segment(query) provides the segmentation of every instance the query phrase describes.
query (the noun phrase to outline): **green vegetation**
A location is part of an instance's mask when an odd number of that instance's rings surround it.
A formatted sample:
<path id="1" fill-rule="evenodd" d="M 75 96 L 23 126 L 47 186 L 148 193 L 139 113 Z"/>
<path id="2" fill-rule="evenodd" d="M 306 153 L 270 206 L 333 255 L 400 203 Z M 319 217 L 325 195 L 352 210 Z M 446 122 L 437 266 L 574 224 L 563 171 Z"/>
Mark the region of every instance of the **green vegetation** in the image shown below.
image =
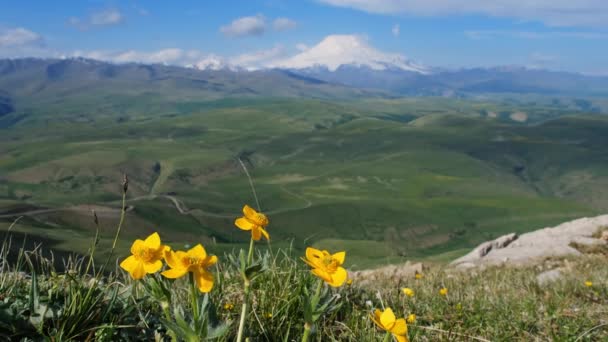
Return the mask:
<path id="1" fill-rule="evenodd" d="M 563 280 L 543 286 L 537 284 L 535 278 L 536 268 L 492 268 L 482 271 L 453 273 L 437 265 L 426 271 L 421 279 L 407 278 L 393 279 L 385 276 L 371 282 L 355 278 L 352 284 L 333 289 L 325 287 L 321 294 L 321 303 L 331 300 L 330 308 L 316 323 L 311 341 L 380 341 L 385 334 L 375 327 L 370 318 L 373 308 L 391 307 L 398 318 L 416 314 L 416 321 L 408 323 L 408 335 L 412 341 L 486 341 L 507 340 L 600 341 L 608 338 L 608 329 L 605 323 L 605 309 L 608 304 L 607 272 L 605 256 L 590 255 L 571 260 L 549 260 L 550 267 L 562 266 L 569 270 Z M 208 295 L 198 294 L 199 312 L 194 317 L 187 276 L 173 281 L 152 273 L 141 280 L 133 280 L 120 269 L 109 275 L 87 274 L 88 257 L 70 261 L 65 272 L 57 272 L 49 262 L 40 256 L 41 250 L 24 253 L 22 249 L 15 264 L 2 263 L 0 270 L 0 338 L 10 340 L 38 340 L 42 339 L 116 341 L 151 340 L 168 341 L 170 336 L 189 341 L 199 340 L 203 335 L 218 341 L 234 341 L 237 330 L 240 305 L 243 299 L 241 277 L 233 255 L 221 255 L 217 266 L 210 270 L 215 276 L 215 285 Z M 251 287 L 251 308 L 246 318 L 245 335 L 256 341 L 274 341 L 297 340 L 303 335 L 304 319 L 303 309 L 308 293 L 318 283 L 292 250 L 275 250 L 257 253 L 254 259 L 263 267 Z M 401 291 L 402 286 L 414 290 L 413 297 L 405 296 Z M 10 240 L 6 240 L 1 251 L 5 261 Z M 439 295 L 439 289 L 448 288 L 447 296 Z M 99 272 L 99 263 L 89 269 Z M 348 251 L 345 267 L 350 265 Z"/>
<path id="2" fill-rule="evenodd" d="M 130 174 L 129 210 L 123 236 L 126 240 L 157 230 L 173 243 L 184 244 L 194 238 L 214 245 L 217 250 L 227 252 L 248 243 L 230 228 L 244 203 L 254 203 L 239 159 L 250 169 L 263 209 L 272 219 L 270 230 L 275 246 L 290 246 L 303 252 L 303 240 L 314 245 L 329 241 L 336 248 L 352 249 L 353 267 L 360 268 L 392 262 L 450 255 L 507 232 L 522 232 L 605 211 L 608 206 L 608 193 L 599 191 L 608 184 L 607 143 L 608 120 L 602 116 L 568 115 L 568 110 L 554 112 L 555 118 L 547 121 L 544 113 L 553 109 L 549 103 L 530 104 L 433 98 L 387 99 L 368 98 L 333 101 L 294 99 L 230 99 L 196 102 L 181 101 L 161 107 L 141 107 L 153 100 L 126 96 L 130 99 L 107 97 L 107 107 L 81 112 L 78 117 L 65 110 L 65 119 L 49 120 L 53 113 L 33 102 L 31 118 L 6 129 L 0 137 L 0 229 L 5 229 L 19 213 L 49 208 L 65 210 L 40 213 L 20 223 L 31 240 L 55 239 L 54 248 L 86 253 L 85 246 L 69 242 L 73 237 L 93 237 L 92 209 L 97 210 L 102 228 L 101 242 L 110 238 L 104 229 L 117 223 L 121 174 Z M 523 123 L 493 113 L 526 111 L 529 122 Z M 107 119 L 118 112 L 124 120 Z M 177 115 L 163 115 L 176 109 Z"/>

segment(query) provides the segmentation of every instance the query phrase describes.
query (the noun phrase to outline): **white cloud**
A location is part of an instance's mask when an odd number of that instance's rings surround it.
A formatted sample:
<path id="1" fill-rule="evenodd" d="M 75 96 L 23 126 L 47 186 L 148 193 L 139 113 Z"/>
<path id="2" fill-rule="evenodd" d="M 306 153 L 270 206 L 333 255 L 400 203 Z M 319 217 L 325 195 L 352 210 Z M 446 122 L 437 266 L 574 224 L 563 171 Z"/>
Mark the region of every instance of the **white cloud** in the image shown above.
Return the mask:
<path id="1" fill-rule="evenodd" d="M 43 42 L 43 38 L 38 34 L 32 31 L 19 27 L 5 30 L 0 32 L 0 48 L 11 47 L 19 47 L 37 45 L 41 45 Z"/>
<path id="2" fill-rule="evenodd" d="M 115 9 L 107 9 L 92 13 L 88 18 L 69 17 L 68 24 L 82 30 L 87 30 L 96 27 L 101 27 L 112 26 L 120 24 L 125 21 L 125 17 L 119 10 Z"/>
<path id="3" fill-rule="evenodd" d="M 277 45 L 272 48 L 267 50 L 261 50 L 243 54 L 233 57 L 229 59 L 229 64 L 245 68 L 245 69 L 252 70 L 260 69 L 273 64 L 280 58 L 285 56 L 286 52 L 282 45 Z"/>
<path id="4" fill-rule="evenodd" d="M 202 56 L 202 53 L 195 51 L 186 51 L 176 48 L 168 48 L 149 52 L 132 50 L 122 51 L 105 51 L 101 50 L 84 52 L 80 51 L 76 51 L 71 55 L 118 63 L 126 63 L 133 62 L 153 64 L 164 64 L 185 65 L 193 62 Z"/>
<path id="5" fill-rule="evenodd" d="M 398 37 L 400 34 L 400 26 L 399 24 L 395 24 L 392 28 L 391 33 L 392 31 L 393 36 Z"/>
<path id="6" fill-rule="evenodd" d="M 260 15 L 254 16 L 242 17 L 232 21 L 229 25 L 221 26 L 220 31 L 225 35 L 231 37 L 238 37 L 254 35 L 261 35 L 265 32 L 266 26 L 266 21 L 264 16 Z"/>
<path id="7" fill-rule="evenodd" d="M 564 38 L 587 39 L 608 39 L 608 33 L 581 31 L 529 31 L 507 30 L 478 30 L 474 31 L 465 31 L 464 34 L 470 39 L 476 40 L 491 39 L 505 37 L 525 39 L 557 39 Z"/>
<path id="8" fill-rule="evenodd" d="M 551 26 L 608 26 L 608 0 L 582 0 L 578 1 L 568 0 L 468 0 L 464 1 L 446 0 L 316 0 L 323 3 L 335 6 L 352 8 L 372 13 L 397 15 L 401 14 L 431 16 L 438 16 L 454 14 L 461 15 L 477 14 L 491 16 L 515 18 L 533 21 L 539 21 Z"/>
<path id="9" fill-rule="evenodd" d="M 297 23 L 293 20 L 288 18 L 281 17 L 274 19 L 273 26 L 274 30 L 279 31 L 284 31 L 292 29 L 296 27 Z"/>

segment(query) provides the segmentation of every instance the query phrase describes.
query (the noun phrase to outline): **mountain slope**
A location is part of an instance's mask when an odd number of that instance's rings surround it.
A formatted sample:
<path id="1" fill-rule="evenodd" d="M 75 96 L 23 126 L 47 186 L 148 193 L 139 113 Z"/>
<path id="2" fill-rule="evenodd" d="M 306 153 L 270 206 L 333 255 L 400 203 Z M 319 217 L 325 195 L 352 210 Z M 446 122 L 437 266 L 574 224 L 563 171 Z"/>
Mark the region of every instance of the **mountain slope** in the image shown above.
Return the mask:
<path id="1" fill-rule="evenodd" d="M 342 66 L 363 67 L 375 70 L 397 70 L 414 72 L 419 73 L 428 73 L 428 69 L 409 60 L 399 54 L 390 54 L 384 53 L 370 46 L 365 40 L 360 37 L 351 35 L 329 35 L 317 45 L 290 58 L 271 64 L 271 67 L 293 69 L 301 69 L 317 67 L 322 67 L 327 69 L 332 72 Z"/>

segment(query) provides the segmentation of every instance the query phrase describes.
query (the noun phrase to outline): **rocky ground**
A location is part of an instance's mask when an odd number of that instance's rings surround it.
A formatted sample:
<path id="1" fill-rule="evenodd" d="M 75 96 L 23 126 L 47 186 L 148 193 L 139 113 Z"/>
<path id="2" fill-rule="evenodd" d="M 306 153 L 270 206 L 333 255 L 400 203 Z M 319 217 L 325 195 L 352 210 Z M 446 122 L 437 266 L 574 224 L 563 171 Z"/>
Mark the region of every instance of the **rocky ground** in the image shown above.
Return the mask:
<path id="1" fill-rule="evenodd" d="M 563 223 L 554 227 L 548 227 L 520 235 L 513 233 L 502 236 L 494 240 L 485 242 L 476 247 L 469 253 L 451 262 L 448 267 L 449 270 L 467 270 L 484 269 L 490 266 L 504 266 L 525 267 L 534 266 L 538 273 L 537 278 L 539 284 L 551 282 L 559 279 L 568 267 L 568 262 L 562 258 L 587 254 L 601 254 L 608 255 L 608 214 L 595 217 L 583 218 Z M 424 273 L 427 267 L 424 263 L 409 263 L 398 265 L 390 265 L 376 269 L 353 272 L 350 276 L 360 284 L 373 283 L 380 279 L 393 279 L 398 282 L 405 281 L 414 277 L 416 273 Z"/>

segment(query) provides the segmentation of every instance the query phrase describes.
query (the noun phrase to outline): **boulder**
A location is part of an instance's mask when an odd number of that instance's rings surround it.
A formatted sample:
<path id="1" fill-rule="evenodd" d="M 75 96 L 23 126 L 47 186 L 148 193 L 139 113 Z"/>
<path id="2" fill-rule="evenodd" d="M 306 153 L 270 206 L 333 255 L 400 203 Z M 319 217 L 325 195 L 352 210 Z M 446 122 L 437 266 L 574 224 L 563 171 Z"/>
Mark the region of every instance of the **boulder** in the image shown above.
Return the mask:
<path id="1" fill-rule="evenodd" d="M 607 243 L 608 237 L 604 241 L 604 231 L 598 239 L 598 230 L 608 225 L 608 214 L 590 218 L 583 218 L 563 223 L 554 227 L 550 227 L 523 234 L 518 237 L 515 233 L 508 234 L 491 241 L 485 242 L 466 255 L 453 261 L 451 265 L 461 269 L 469 269 L 475 266 L 483 267 L 491 265 L 500 265 L 505 264 L 519 266 L 535 264 L 544 259 L 554 257 L 564 257 L 570 255 L 581 255 L 580 251 L 572 246 L 590 246 Z"/>

